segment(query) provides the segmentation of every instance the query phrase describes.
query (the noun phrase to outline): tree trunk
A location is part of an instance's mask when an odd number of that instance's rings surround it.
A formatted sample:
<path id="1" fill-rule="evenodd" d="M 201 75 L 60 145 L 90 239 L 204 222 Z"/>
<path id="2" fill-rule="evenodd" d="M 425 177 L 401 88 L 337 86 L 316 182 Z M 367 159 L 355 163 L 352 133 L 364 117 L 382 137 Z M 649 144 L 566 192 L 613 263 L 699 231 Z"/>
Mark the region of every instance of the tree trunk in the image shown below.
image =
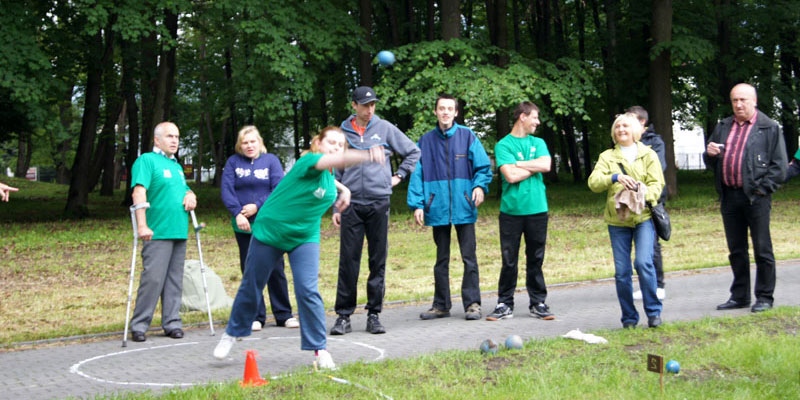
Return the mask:
<path id="1" fill-rule="evenodd" d="M 141 74 L 140 81 L 142 82 L 141 93 L 141 139 L 140 144 L 141 148 L 140 153 L 150 152 L 154 143 L 153 139 L 155 124 L 155 102 L 157 90 L 157 77 L 158 65 L 157 38 L 154 32 L 148 36 L 143 38 L 140 43 L 141 48 L 140 67 Z"/>
<path id="2" fill-rule="evenodd" d="M 87 56 L 87 73 L 86 90 L 83 115 L 79 140 L 71 173 L 70 186 L 64 214 L 66 218 L 84 218 L 89 215 L 88 206 L 88 194 L 89 190 L 88 183 L 89 169 L 96 133 L 97 122 L 100 114 L 99 112 L 102 82 L 102 61 L 93 59 L 92 55 L 102 55 L 109 58 L 111 54 L 104 54 L 102 32 L 97 32 L 93 39 L 94 50 L 89 49 Z"/>
<path id="3" fill-rule="evenodd" d="M 18 132 L 17 149 L 17 162 L 15 168 L 15 176 L 22 178 L 26 177 L 29 167 L 32 154 L 31 132 L 27 131 Z"/>
<path id="4" fill-rule="evenodd" d="M 800 72 L 800 58 L 792 45 L 798 43 L 798 32 L 791 28 L 785 27 L 781 34 L 780 74 L 779 75 L 783 88 L 794 88 L 793 83 L 797 73 Z M 789 160 L 792 159 L 798 148 L 798 117 L 796 113 L 797 101 L 798 97 L 797 90 L 793 90 L 792 92 L 780 98 L 781 108 L 781 122 L 786 143 L 786 147 Z"/>
<path id="5" fill-rule="evenodd" d="M 62 141 L 58 136 L 54 142 L 54 151 L 53 158 L 55 162 L 56 174 L 56 182 L 60 184 L 68 184 L 70 178 L 67 156 L 68 151 L 72 149 L 72 136 L 69 132 L 73 122 L 72 104 L 71 102 L 74 92 L 74 86 L 70 86 L 64 93 L 64 96 L 58 105 L 60 123 L 63 129 L 67 133 Z"/>
<path id="6" fill-rule="evenodd" d="M 126 207 L 132 205 L 132 194 L 131 181 L 132 165 L 138 156 L 140 149 L 140 136 L 139 111 L 137 101 L 137 86 L 134 80 L 134 72 L 136 69 L 136 60 L 132 46 L 127 40 L 122 39 L 120 43 L 121 48 L 122 66 L 123 71 L 122 76 L 122 95 L 125 100 L 126 113 L 128 125 L 128 141 L 125 156 L 125 195 L 121 204 Z"/>
<path id="7" fill-rule="evenodd" d="M 649 69 L 649 91 L 650 119 L 654 122 L 656 132 L 662 136 L 665 144 L 667 167 L 665 179 L 669 197 L 677 194 L 677 183 L 674 148 L 674 142 L 672 130 L 672 120 L 671 65 L 671 54 L 669 49 L 665 47 L 651 59 Z M 672 0 L 652 0 L 652 44 L 654 48 L 663 43 L 671 42 L 672 19 L 673 15 Z"/>
<path id="8" fill-rule="evenodd" d="M 445 41 L 456 39 L 460 37 L 461 18 L 460 9 L 460 0 L 444 0 L 439 2 L 441 11 L 441 16 L 442 38 Z"/>
<path id="9" fill-rule="evenodd" d="M 373 32 L 372 25 L 372 5 L 371 0 L 359 0 L 359 24 L 364 33 L 364 37 L 363 38 L 367 45 L 367 49 L 362 49 L 359 54 L 359 63 L 360 85 L 372 86 L 373 77 L 372 74 L 372 63 L 373 55 L 371 51 L 371 37 Z"/>
<path id="10" fill-rule="evenodd" d="M 176 89 L 175 79 L 176 71 L 176 60 L 177 46 L 171 46 L 164 54 L 166 69 L 166 76 L 163 77 L 165 89 L 163 95 L 163 119 L 166 121 L 172 121 L 172 104 Z M 165 12 L 165 26 L 168 30 L 172 39 L 178 40 L 178 15 L 167 9 Z"/>

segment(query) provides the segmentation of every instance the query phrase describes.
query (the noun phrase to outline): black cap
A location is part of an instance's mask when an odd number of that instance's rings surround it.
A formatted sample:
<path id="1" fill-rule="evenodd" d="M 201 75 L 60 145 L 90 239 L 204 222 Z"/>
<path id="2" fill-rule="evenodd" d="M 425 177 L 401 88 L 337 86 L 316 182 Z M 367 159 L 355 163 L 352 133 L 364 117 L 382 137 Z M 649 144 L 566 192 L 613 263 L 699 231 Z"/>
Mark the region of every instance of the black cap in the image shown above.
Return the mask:
<path id="1" fill-rule="evenodd" d="M 362 86 L 354 89 L 352 96 L 352 100 L 359 104 L 366 104 L 380 100 L 376 96 L 375 91 L 370 87 L 366 86 Z"/>

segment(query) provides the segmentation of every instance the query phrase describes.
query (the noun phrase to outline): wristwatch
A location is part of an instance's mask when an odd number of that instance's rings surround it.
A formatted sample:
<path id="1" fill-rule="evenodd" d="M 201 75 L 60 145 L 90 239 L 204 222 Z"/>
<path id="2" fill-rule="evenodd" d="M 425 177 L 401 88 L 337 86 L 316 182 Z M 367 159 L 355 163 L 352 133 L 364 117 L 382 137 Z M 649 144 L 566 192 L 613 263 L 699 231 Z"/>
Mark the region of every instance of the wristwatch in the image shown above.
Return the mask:
<path id="1" fill-rule="evenodd" d="M 404 181 L 404 176 L 401 172 L 397 172 L 393 175 L 396 176 L 402 181 L 403 179 Z"/>

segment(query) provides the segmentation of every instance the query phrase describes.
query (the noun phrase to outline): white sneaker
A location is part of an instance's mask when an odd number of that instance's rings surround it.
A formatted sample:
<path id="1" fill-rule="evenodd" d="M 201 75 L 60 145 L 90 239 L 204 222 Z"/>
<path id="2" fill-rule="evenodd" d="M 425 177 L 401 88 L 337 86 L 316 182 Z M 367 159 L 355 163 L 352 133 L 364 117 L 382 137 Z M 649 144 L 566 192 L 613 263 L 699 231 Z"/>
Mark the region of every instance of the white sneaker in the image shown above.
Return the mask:
<path id="1" fill-rule="evenodd" d="M 641 290 L 638 290 L 633 293 L 633 299 L 636 300 L 642 300 L 642 294 Z"/>
<path id="2" fill-rule="evenodd" d="M 223 334 L 213 353 L 214 357 L 221 360 L 227 357 L 236 341 L 236 338 L 227 334 L 228 333 L 223 333 Z"/>
<path id="3" fill-rule="evenodd" d="M 335 363 L 334 363 L 330 354 L 328 351 L 323 349 L 324 350 L 318 350 L 315 363 L 315 367 L 319 369 L 323 369 L 332 370 L 336 369 Z"/>
<path id="4" fill-rule="evenodd" d="M 663 300 L 666 298 L 665 289 L 663 288 L 657 288 L 657 292 L 656 292 L 658 300 Z"/>
<path id="5" fill-rule="evenodd" d="M 259 331 L 263 329 L 262 324 L 258 321 L 253 321 L 251 328 L 252 331 Z"/>
<path id="6" fill-rule="evenodd" d="M 300 324 L 296 317 L 291 317 L 284 322 L 284 326 L 287 328 L 299 328 Z"/>

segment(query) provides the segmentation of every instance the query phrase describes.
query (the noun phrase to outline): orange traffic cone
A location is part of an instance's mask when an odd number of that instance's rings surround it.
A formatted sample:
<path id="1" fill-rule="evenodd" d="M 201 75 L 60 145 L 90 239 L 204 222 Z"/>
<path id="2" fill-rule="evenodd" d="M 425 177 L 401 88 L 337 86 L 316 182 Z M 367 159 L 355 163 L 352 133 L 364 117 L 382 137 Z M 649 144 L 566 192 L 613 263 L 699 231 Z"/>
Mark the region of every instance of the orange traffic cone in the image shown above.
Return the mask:
<path id="1" fill-rule="evenodd" d="M 257 364 L 256 359 L 256 352 L 253 350 L 247 350 L 246 355 L 246 361 L 243 379 L 240 383 L 240 387 L 260 386 L 264 385 L 270 383 L 261 377 L 259 373 Z"/>

